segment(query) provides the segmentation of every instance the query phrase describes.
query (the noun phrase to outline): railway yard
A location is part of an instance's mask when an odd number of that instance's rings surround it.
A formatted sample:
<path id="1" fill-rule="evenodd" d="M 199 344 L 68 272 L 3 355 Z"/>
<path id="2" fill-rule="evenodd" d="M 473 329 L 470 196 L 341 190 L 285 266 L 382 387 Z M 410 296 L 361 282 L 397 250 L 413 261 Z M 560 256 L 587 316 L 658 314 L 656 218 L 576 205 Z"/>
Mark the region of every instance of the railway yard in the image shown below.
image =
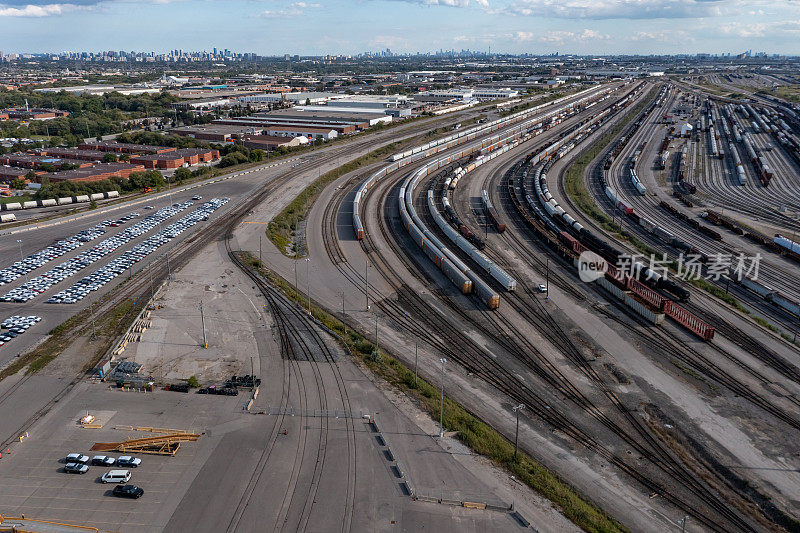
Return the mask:
<path id="1" fill-rule="evenodd" d="M 116 531 L 396 530 L 477 531 L 797 531 L 800 527 L 800 149 L 800 108 L 765 91 L 788 81 L 778 76 L 705 75 L 618 79 L 586 86 L 509 111 L 491 104 L 393 127 L 239 172 L 35 223 L 47 210 L 27 212 L 22 224 L 0 228 L 0 320 L 8 320 L 0 357 L 0 513 Z M 137 501 L 111 498 L 97 465 L 77 477 L 63 473 L 63 456 L 106 449 L 143 458 L 131 481 L 145 490 Z M 297 257 L 269 240 L 269 223 L 319 177 L 392 142 L 397 150 L 327 182 L 291 234 L 305 253 Z M 491 455 L 516 444 L 531 468 L 520 474 L 516 457 Z"/>

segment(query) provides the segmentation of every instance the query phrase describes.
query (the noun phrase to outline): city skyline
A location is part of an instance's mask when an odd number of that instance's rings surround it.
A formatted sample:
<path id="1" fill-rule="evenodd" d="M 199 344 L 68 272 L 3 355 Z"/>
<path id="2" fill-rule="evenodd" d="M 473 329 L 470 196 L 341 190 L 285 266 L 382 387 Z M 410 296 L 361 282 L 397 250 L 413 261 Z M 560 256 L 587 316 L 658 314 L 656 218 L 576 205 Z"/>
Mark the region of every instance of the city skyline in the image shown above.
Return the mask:
<path id="1" fill-rule="evenodd" d="M 158 0 L 136 3 L 125 0 L 76 0 L 66 3 L 55 3 L 50 0 L 8 0 L 0 3 L 0 29 L 4 34 L 3 50 L 7 53 L 56 53 L 68 50 L 142 50 L 145 41 L 150 49 L 163 52 L 178 48 L 186 50 L 209 50 L 214 41 L 233 51 L 278 56 L 288 53 L 301 55 L 352 54 L 389 48 L 398 54 L 467 48 L 479 52 L 550 54 L 554 52 L 594 55 L 625 54 L 738 53 L 748 49 L 791 55 L 798 53 L 797 38 L 800 34 L 800 4 L 789 0 L 773 2 L 730 0 L 607 0 L 596 2 L 577 0 L 556 3 L 549 0 L 405 0 L 354 2 L 316 0 L 312 1 L 210 0 L 202 2 L 183 0 Z"/>

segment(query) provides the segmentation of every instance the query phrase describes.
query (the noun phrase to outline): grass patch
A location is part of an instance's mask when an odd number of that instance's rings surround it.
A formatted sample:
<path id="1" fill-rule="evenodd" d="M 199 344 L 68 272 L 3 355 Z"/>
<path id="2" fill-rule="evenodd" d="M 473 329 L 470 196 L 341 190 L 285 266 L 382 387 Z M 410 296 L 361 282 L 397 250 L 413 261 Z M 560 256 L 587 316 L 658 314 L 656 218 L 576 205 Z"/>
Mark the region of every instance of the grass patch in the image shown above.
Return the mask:
<path id="1" fill-rule="evenodd" d="M 603 135 L 599 141 L 585 150 L 565 172 L 564 180 L 566 192 L 579 209 L 596 221 L 607 231 L 613 234 L 622 240 L 629 242 L 642 253 L 649 255 L 656 252 L 632 234 L 626 231 L 613 219 L 603 212 L 595 202 L 585 185 L 584 174 L 590 163 L 600 155 L 612 142 L 644 109 L 656 97 L 654 95 L 635 106 L 630 113 Z"/>
<path id="2" fill-rule="evenodd" d="M 488 425 L 476 417 L 450 398 L 444 397 L 444 426 L 450 431 L 456 432 L 457 438 L 474 451 L 488 458 L 534 490 L 553 502 L 566 517 L 579 527 L 589 532 L 622 532 L 627 531 L 622 525 L 584 497 L 557 475 L 524 453 L 519 453 L 517 460 L 513 460 L 513 444 Z M 439 416 L 440 396 L 437 387 L 414 375 L 413 371 L 387 352 L 380 349 L 358 332 L 350 328 L 326 311 L 312 304 L 313 315 L 326 327 L 338 335 L 340 343 L 375 374 L 411 398 L 434 419 Z M 252 268 L 278 288 L 289 298 L 304 308 L 308 305 L 307 299 L 282 278 L 265 267 L 256 257 L 243 252 L 240 257 Z"/>
<path id="3" fill-rule="evenodd" d="M 705 382 L 706 378 L 697 372 L 693 369 L 685 365 L 679 361 L 673 358 L 670 358 L 670 362 L 684 373 L 698 380 Z"/>
<path id="4" fill-rule="evenodd" d="M 21 203 L 27 201 L 31 201 L 33 198 L 29 195 L 23 195 L 19 196 L 0 196 L 0 204 L 17 203 L 15 202 Z"/>

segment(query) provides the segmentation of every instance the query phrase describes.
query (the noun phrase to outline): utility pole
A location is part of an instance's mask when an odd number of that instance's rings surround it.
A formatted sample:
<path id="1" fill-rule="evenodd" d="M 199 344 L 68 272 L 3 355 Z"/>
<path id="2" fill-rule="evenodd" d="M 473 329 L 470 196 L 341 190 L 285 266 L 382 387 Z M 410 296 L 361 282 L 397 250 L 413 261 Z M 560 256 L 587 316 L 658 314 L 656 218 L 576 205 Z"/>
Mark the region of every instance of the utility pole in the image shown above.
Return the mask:
<path id="1" fill-rule="evenodd" d="M 132 269 L 133 263 L 131 263 L 131 265 L 129 267 L 129 279 L 133 278 L 132 277 L 132 272 L 133 274 Z"/>
<path id="2" fill-rule="evenodd" d="M 366 305 L 366 309 L 368 312 L 370 308 L 369 304 L 368 285 L 368 271 L 369 265 L 368 261 L 369 260 L 365 261 L 365 285 Z"/>
<path id="3" fill-rule="evenodd" d="M 22 241 L 21 239 L 17 239 L 16 243 L 17 242 L 19 246 L 20 257 L 20 261 L 23 262 L 22 245 Z M 26 283 L 28 282 L 28 274 L 26 271 L 25 275 Z"/>
<path id="4" fill-rule="evenodd" d="M 446 358 L 439 358 L 442 365 L 441 384 L 441 393 L 440 416 L 440 435 L 439 433 L 440 438 L 444 436 L 443 425 L 443 415 L 444 393 L 444 386 L 445 370 Z"/>
<path id="5" fill-rule="evenodd" d="M 549 301 L 549 257 L 547 257 L 546 260 L 546 294 L 545 299 Z"/>
<path id="6" fill-rule="evenodd" d="M 376 312 L 375 319 L 375 337 L 376 353 L 379 348 L 378 329 L 378 316 Z"/>
<path id="7" fill-rule="evenodd" d="M 519 411 L 525 408 L 525 404 L 520 404 L 512 408 L 512 410 L 516 415 L 516 426 L 515 435 L 514 450 L 514 454 L 513 458 L 516 463 L 517 458 L 518 446 L 519 422 Z"/>
<path id="8" fill-rule="evenodd" d="M 295 289 L 298 290 L 299 288 L 298 284 L 297 265 L 297 254 L 295 253 L 294 269 L 295 279 Z"/>
<path id="9" fill-rule="evenodd" d="M 307 288 L 308 308 L 308 312 L 309 316 L 313 316 L 312 313 L 311 308 L 310 285 L 310 272 L 309 268 L 310 262 L 310 258 L 306 258 L 305 261 L 306 261 L 307 269 Z"/>
<path id="10" fill-rule="evenodd" d="M 90 309 L 91 317 L 92 329 L 91 340 L 95 339 L 96 335 L 95 328 L 95 324 L 93 308 L 93 300 L 90 300 Z"/>
<path id="11" fill-rule="evenodd" d="M 166 261 L 168 269 L 168 281 L 171 281 L 171 270 L 168 253 L 169 252 L 165 252 Z"/>
<path id="12" fill-rule="evenodd" d="M 259 261 L 263 263 L 262 254 L 262 235 L 259 235 Z"/>
<path id="13" fill-rule="evenodd" d="M 151 261 L 149 269 L 150 278 L 151 298 L 151 304 L 154 299 L 153 277 L 152 276 L 152 261 Z"/>
<path id="14" fill-rule="evenodd" d="M 685 533 L 686 523 L 689 517 L 689 515 L 685 515 L 681 520 L 682 524 L 682 533 Z"/>
<path id="15" fill-rule="evenodd" d="M 205 323 L 204 318 L 204 310 L 202 301 L 201 300 L 199 308 L 201 313 L 201 319 L 203 338 L 203 347 L 207 349 L 208 345 L 206 335 Z"/>

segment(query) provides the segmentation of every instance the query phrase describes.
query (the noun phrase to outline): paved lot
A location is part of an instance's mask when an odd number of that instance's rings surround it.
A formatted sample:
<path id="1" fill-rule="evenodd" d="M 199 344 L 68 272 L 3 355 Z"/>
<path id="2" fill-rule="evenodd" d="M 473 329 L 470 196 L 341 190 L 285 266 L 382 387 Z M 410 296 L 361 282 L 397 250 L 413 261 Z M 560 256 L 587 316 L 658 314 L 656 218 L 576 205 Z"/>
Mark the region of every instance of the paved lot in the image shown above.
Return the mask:
<path id="1" fill-rule="evenodd" d="M 189 481 L 215 444 L 215 436 L 204 435 L 198 442 L 184 444 L 174 457 L 143 455 L 140 467 L 132 470 L 131 482 L 144 488 L 145 496 L 138 501 L 110 497 L 112 486 L 100 482 L 99 478 L 108 468 L 92 466 L 86 475 L 74 475 L 63 473 L 63 458 L 67 453 L 78 452 L 92 456 L 90 449 L 95 442 L 118 442 L 126 439 L 151 436 L 147 433 L 116 430 L 115 426 L 148 426 L 204 432 L 213 427 L 228 414 L 239 411 L 240 397 L 215 397 L 164 392 L 145 394 L 108 389 L 106 385 L 83 383 L 30 432 L 28 438 L 11 446 L 11 451 L 0 460 L 0 507 L 5 513 L 80 524 L 90 523 L 103 529 L 132 531 L 153 530 L 164 519 L 159 515 Z M 79 426 L 78 419 L 86 410 L 91 412 L 109 405 L 120 406 L 101 429 L 86 429 Z M 117 457 L 124 454 L 115 452 L 107 454 Z"/>

